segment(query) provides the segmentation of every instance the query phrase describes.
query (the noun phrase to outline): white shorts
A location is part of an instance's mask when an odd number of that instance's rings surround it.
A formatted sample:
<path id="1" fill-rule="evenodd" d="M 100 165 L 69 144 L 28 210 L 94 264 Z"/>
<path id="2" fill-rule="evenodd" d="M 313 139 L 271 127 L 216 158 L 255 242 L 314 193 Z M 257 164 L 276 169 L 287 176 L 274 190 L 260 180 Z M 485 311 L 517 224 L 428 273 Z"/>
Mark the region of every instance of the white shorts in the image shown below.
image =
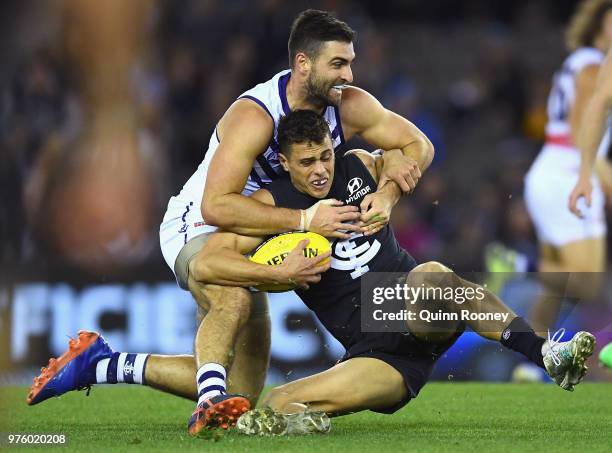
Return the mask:
<path id="1" fill-rule="evenodd" d="M 217 227 L 205 224 L 200 213 L 200 204 L 193 201 L 186 202 L 173 197 L 169 201 L 168 207 L 160 227 L 160 246 L 165 260 L 175 276 L 178 286 L 185 290 L 189 290 L 187 285 L 189 260 L 198 252 L 208 238 L 202 236 L 207 235 L 217 230 Z M 269 318 L 267 293 L 254 293 L 252 297 L 250 319 Z M 198 311 L 198 316 L 202 317 L 206 315 L 206 311 L 201 306 Z"/>
<path id="2" fill-rule="evenodd" d="M 200 213 L 200 200 L 192 200 L 190 201 L 180 200 L 176 197 L 172 197 L 168 203 L 168 207 L 160 227 L 160 245 L 162 253 L 166 262 L 176 277 L 175 264 L 178 255 L 187 242 L 199 235 L 216 231 L 217 227 L 205 224 Z"/>
<path id="3" fill-rule="evenodd" d="M 527 174 L 525 180 L 525 200 L 527 209 L 534 224 L 539 241 L 553 246 L 558 247 L 577 241 L 602 237 L 606 235 L 605 211 L 605 197 L 598 181 L 594 177 L 593 184 L 592 203 L 589 209 L 585 204 L 579 205 L 584 217 L 582 219 L 572 214 L 568 207 L 570 195 L 578 179 L 579 156 L 578 151 L 569 149 L 560 150 L 547 145 L 538 157 Z"/>

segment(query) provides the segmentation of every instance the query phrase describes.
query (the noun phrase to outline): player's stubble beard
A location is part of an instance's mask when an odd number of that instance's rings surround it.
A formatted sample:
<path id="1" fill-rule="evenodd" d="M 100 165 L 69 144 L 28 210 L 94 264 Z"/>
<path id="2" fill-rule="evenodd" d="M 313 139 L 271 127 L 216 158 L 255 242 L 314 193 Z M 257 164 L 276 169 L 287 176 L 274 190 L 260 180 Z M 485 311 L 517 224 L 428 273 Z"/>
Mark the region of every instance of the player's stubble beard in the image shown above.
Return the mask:
<path id="1" fill-rule="evenodd" d="M 344 83 L 341 81 L 328 81 L 320 79 L 314 68 L 307 77 L 305 86 L 308 102 L 322 108 L 328 105 L 338 106 L 340 99 L 332 98 L 329 94 L 333 86 Z"/>

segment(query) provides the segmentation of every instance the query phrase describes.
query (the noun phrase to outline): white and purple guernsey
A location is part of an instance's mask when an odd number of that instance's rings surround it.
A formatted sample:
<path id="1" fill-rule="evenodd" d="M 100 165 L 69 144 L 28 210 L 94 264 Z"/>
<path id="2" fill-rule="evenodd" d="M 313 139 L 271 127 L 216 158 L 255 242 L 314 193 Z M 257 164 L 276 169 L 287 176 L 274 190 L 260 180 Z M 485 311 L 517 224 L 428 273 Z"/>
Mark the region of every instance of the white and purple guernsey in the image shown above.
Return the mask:
<path id="1" fill-rule="evenodd" d="M 195 172 L 185 184 L 179 194 L 170 199 L 164 219 L 160 227 L 160 241 L 163 254 L 168 264 L 172 269 L 178 252 L 177 248 L 199 234 L 214 231 L 216 227 L 205 224 L 201 211 L 201 202 L 211 161 L 220 143 L 216 127 L 210 139 L 208 149 L 202 161 Z M 277 139 L 277 129 L 280 118 L 290 112 L 285 89 L 291 76 L 291 70 L 284 70 L 268 80 L 243 93 L 237 99 L 249 99 L 263 108 L 274 122 L 274 130 L 269 145 L 255 160 L 242 194 L 249 195 L 270 183 L 284 173 L 279 161 L 279 147 Z M 338 107 L 329 105 L 323 114 L 330 128 L 334 149 L 345 142 Z M 181 236 L 180 245 L 175 236 Z M 226 134 L 233 133 L 228 130 Z"/>
<path id="2" fill-rule="evenodd" d="M 580 159 L 580 154 L 571 136 L 571 129 L 569 121 L 569 113 L 575 101 L 577 76 L 585 67 L 593 65 L 600 65 L 606 56 L 598 49 L 589 47 L 583 47 L 574 51 L 567 57 L 559 71 L 554 75 L 552 88 L 548 100 L 547 110 L 548 120 L 546 127 L 546 144 L 543 151 L 555 150 L 565 154 L 569 151 L 570 159 L 579 165 Z M 609 127 L 605 133 L 598 151 L 598 157 L 605 157 L 610 143 L 610 132 Z"/>
<path id="3" fill-rule="evenodd" d="M 554 76 L 552 88 L 548 100 L 548 121 L 546 127 L 546 142 L 525 176 L 525 201 L 530 216 L 534 224 L 539 241 L 556 247 L 560 247 L 572 242 L 601 237 L 606 234 L 605 211 L 604 213 L 605 198 L 597 177 L 593 175 L 592 179 L 593 189 L 591 207 L 582 206 L 583 218 L 576 217 L 568 210 L 568 200 L 578 180 L 581 161 L 581 154 L 575 143 L 570 124 L 570 115 L 576 100 L 576 87 L 578 75 L 587 67 L 600 65 L 606 56 L 599 50 L 591 47 L 582 47 L 571 53 L 565 60 L 561 68 Z M 608 127 L 598 148 L 597 157 L 604 158 L 610 145 L 610 122 L 608 118 Z"/>

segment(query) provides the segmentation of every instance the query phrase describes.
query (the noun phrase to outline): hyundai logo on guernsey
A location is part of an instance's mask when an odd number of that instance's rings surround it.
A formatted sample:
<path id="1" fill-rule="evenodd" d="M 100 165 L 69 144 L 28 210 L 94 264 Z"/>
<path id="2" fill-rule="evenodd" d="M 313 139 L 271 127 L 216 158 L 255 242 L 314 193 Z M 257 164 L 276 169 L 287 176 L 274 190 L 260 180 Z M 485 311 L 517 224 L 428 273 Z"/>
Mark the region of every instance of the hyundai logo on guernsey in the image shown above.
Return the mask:
<path id="1" fill-rule="evenodd" d="M 353 202 L 365 195 L 371 191 L 371 189 L 369 185 L 363 188 L 362 189 L 363 181 L 362 179 L 358 177 L 353 177 L 349 182 L 347 186 L 347 190 L 349 191 L 349 198 L 345 200 L 346 204 Z"/>

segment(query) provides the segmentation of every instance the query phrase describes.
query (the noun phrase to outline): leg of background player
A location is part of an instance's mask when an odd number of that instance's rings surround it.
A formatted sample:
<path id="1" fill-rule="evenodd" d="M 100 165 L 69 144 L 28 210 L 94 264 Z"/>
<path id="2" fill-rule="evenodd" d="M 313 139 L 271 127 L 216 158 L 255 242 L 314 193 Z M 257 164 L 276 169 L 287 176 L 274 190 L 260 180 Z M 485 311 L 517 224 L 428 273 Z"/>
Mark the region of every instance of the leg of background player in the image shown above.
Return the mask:
<path id="1" fill-rule="evenodd" d="M 326 371 L 273 388 L 265 397 L 264 404 L 279 412 L 286 413 L 302 412 L 304 408 L 300 404 L 307 405 L 311 411 L 322 411 L 330 414 L 339 415 L 367 409 L 383 409 L 395 405 L 407 396 L 407 390 L 402 376 L 395 368 L 380 360 L 372 358 L 354 358 L 338 364 Z"/>
<path id="2" fill-rule="evenodd" d="M 530 315 L 530 320 L 540 335 L 545 335 L 547 330 L 554 328 L 564 296 L 586 301 L 596 298 L 602 287 L 606 260 L 605 237 L 599 238 L 573 242 L 557 248 L 547 244 L 541 244 L 540 251 L 539 274 L 544 286 L 544 292 L 535 302 Z"/>
<path id="3" fill-rule="evenodd" d="M 541 272 L 554 272 L 554 274 L 550 274 L 543 278 L 542 283 L 542 292 L 535 301 L 529 314 L 529 319 L 535 330 L 539 335 L 544 336 L 547 330 L 553 328 L 555 324 L 559 314 L 563 300 L 563 295 L 567 286 L 567 278 L 562 272 L 559 261 L 557 250 L 554 246 L 546 243 L 540 243 L 539 248 L 539 258 L 538 267 Z"/>

